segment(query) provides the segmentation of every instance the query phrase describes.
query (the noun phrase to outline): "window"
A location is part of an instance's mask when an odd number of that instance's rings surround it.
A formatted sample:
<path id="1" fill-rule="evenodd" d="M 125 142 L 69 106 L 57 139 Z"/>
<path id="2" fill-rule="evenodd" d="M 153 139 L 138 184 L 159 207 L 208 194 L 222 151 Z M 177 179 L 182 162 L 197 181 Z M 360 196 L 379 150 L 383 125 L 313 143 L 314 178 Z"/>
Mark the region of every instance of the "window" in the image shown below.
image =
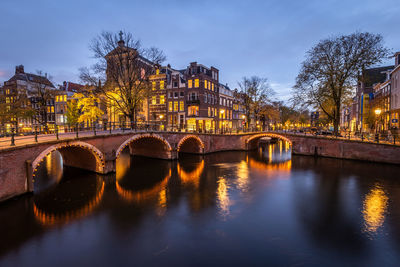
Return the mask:
<path id="1" fill-rule="evenodd" d="M 152 84 L 152 90 L 156 90 L 156 82 L 153 81 Z"/>
<path id="2" fill-rule="evenodd" d="M 178 92 L 174 92 L 174 98 L 178 98 Z"/>
<path id="3" fill-rule="evenodd" d="M 152 104 L 155 105 L 156 103 L 156 96 L 152 96 Z"/>
<path id="4" fill-rule="evenodd" d="M 184 111 L 184 101 L 180 101 L 180 107 L 179 105 L 180 111 Z"/>
<path id="5" fill-rule="evenodd" d="M 199 79 L 195 79 L 195 88 L 198 88 L 199 86 Z"/>
<path id="6" fill-rule="evenodd" d="M 64 102 L 67 102 L 67 95 L 64 95 Z"/>
<path id="7" fill-rule="evenodd" d="M 204 84 L 204 88 L 207 89 L 207 81 L 205 79 Z"/>
<path id="8" fill-rule="evenodd" d="M 161 90 L 164 89 L 164 81 L 160 81 L 160 88 Z"/>
<path id="9" fill-rule="evenodd" d="M 188 80 L 188 88 L 192 88 L 192 80 Z"/>
<path id="10" fill-rule="evenodd" d="M 211 85 L 209 80 L 208 82 L 208 87 L 209 91 L 211 89 Z"/>
<path id="11" fill-rule="evenodd" d="M 171 113 L 173 110 L 173 104 L 171 100 L 169 103 L 168 101 L 169 107 L 168 105 L 168 109 Z"/>
<path id="12" fill-rule="evenodd" d="M 184 97 L 184 92 L 182 90 L 180 93 L 180 97 Z"/>
<path id="13" fill-rule="evenodd" d="M 198 114 L 199 107 L 197 106 L 191 106 L 189 107 L 188 108 L 188 116 L 197 116 Z"/>
<path id="14" fill-rule="evenodd" d="M 208 117 L 211 117 L 211 109 L 212 108 L 208 107 Z"/>
<path id="15" fill-rule="evenodd" d="M 173 93 L 171 91 L 169 94 L 169 98 L 172 98 L 173 97 Z"/>
<path id="16" fill-rule="evenodd" d="M 204 102 L 207 103 L 207 94 L 205 94 L 204 97 Z"/>
<path id="17" fill-rule="evenodd" d="M 212 91 L 214 91 L 214 83 L 211 83 Z"/>
<path id="18" fill-rule="evenodd" d="M 160 74 L 160 70 L 158 69 L 156 69 L 156 75 L 159 75 Z"/>
<path id="19" fill-rule="evenodd" d="M 178 101 L 174 101 L 174 110 L 175 112 L 178 111 Z"/>
<path id="20" fill-rule="evenodd" d="M 164 104 L 165 102 L 165 97 L 166 96 L 162 95 L 160 97 L 160 104 Z"/>
<path id="21" fill-rule="evenodd" d="M 173 87 L 178 87 L 178 82 L 173 82 Z"/>

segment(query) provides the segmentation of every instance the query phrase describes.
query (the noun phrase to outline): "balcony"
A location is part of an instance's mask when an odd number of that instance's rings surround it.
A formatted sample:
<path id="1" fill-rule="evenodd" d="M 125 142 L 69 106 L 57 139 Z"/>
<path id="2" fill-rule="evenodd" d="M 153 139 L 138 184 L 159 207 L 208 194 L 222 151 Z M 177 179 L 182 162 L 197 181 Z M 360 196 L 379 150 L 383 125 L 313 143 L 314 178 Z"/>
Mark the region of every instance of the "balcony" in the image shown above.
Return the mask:
<path id="1" fill-rule="evenodd" d="M 200 103 L 200 102 L 199 98 L 190 98 L 186 100 L 186 104 L 189 105 L 199 105 Z"/>

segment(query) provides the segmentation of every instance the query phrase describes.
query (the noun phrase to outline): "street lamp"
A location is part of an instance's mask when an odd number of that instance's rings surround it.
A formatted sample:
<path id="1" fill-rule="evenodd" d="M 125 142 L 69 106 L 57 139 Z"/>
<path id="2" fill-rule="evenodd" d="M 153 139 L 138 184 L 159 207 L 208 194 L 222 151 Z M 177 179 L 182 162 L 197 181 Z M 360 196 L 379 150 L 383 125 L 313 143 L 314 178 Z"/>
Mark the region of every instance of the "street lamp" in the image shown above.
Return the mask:
<path id="1" fill-rule="evenodd" d="M 375 113 L 377 117 L 376 120 L 376 131 L 375 138 L 378 143 L 379 143 L 379 139 L 378 128 L 378 118 L 380 115 L 382 111 L 380 108 L 376 108 L 378 109 L 375 109 Z"/>

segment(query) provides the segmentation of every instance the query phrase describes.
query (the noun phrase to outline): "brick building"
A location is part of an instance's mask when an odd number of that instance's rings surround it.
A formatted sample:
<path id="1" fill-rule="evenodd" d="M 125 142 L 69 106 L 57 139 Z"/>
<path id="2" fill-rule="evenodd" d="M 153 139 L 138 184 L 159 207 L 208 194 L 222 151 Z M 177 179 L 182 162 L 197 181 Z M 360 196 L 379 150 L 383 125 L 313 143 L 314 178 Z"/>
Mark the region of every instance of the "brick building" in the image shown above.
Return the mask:
<path id="1" fill-rule="evenodd" d="M 55 108 L 54 93 L 56 89 L 52 82 L 48 79 L 47 74 L 43 76 L 29 73 L 25 73 L 23 64 L 16 67 L 14 76 L 4 83 L 2 90 L 2 94 L 4 97 L 7 110 L 15 110 L 19 109 L 27 111 L 31 109 L 31 116 L 21 116 L 16 113 L 16 115 L 11 117 L 8 122 L 3 122 L 4 131 L 9 133 L 13 127 L 18 132 L 32 132 L 36 128 L 42 128 L 46 127 L 50 130 L 54 129 L 55 121 L 56 123 Z"/>

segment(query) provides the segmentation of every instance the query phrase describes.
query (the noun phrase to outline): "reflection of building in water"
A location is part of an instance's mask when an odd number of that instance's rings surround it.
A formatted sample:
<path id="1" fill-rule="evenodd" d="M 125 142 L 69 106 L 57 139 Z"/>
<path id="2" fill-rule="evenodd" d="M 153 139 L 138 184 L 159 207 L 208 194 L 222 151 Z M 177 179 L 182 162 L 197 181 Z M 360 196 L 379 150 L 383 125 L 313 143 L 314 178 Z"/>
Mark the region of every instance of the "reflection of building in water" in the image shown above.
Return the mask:
<path id="1" fill-rule="evenodd" d="M 48 212 L 43 208 L 38 207 L 36 203 L 34 203 L 33 208 L 35 218 L 43 225 L 47 225 L 64 224 L 88 215 L 98 206 L 102 199 L 104 192 L 104 188 L 105 184 L 103 180 L 96 195 L 83 206 L 81 208 L 74 210 L 66 211 L 62 213 L 56 213 Z M 59 208 L 64 208 L 63 206 Z"/>
<path id="2" fill-rule="evenodd" d="M 258 150 L 259 156 L 266 159 L 269 163 L 278 162 L 284 162 L 291 159 L 291 146 L 289 142 L 280 140 L 276 143 L 270 144 L 260 144 Z"/>
<path id="3" fill-rule="evenodd" d="M 120 185 L 119 181 L 116 181 L 116 189 L 118 194 L 125 200 L 129 202 L 140 202 L 148 200 L 159 196 L 159 193 L 166 188 L 166 186 L 171 176 L 171 169 L 169 169 L 169 171 L 162 181 L 156 184 L 152 187 L 148 189 L 140 190 L 136 191 L 125 189 Z M 162 205 L 166 205 L 166 202 Z"/>
<path id="4" fill-rule="evenodd" d="M 370 232 L 376 232 L 379 227 L 383 225 L 388 204 L 388 198 L 380 185 L 377 184 L 366 196 L 364 202 L 363 207 L 363 211 L 362 211 L 365 223 L 365 231 Z"/>
<path id="5" fill-rule="evenodd" d="M 230 211 L 231 202 L 228 191 L 229 187 L 225 178 L 221 177 L 219 177 L 218 181 L 217 196 L 218 202 L 219 214 L 224 218 L 229 215 Z"/>
<path id="6" fill-rule="evenodd" d="M 184 184 L 191 184 L 195 186 L 196 188 L 199 186 L 199 182 L 204 169 L 204 160 L 201 160 L 201 162 L 196 164 L 195 169 L 191 171 L 185 171 L 181 164 L 178 161 L 177 168 L 178 174 L 181 180 Z"/>

